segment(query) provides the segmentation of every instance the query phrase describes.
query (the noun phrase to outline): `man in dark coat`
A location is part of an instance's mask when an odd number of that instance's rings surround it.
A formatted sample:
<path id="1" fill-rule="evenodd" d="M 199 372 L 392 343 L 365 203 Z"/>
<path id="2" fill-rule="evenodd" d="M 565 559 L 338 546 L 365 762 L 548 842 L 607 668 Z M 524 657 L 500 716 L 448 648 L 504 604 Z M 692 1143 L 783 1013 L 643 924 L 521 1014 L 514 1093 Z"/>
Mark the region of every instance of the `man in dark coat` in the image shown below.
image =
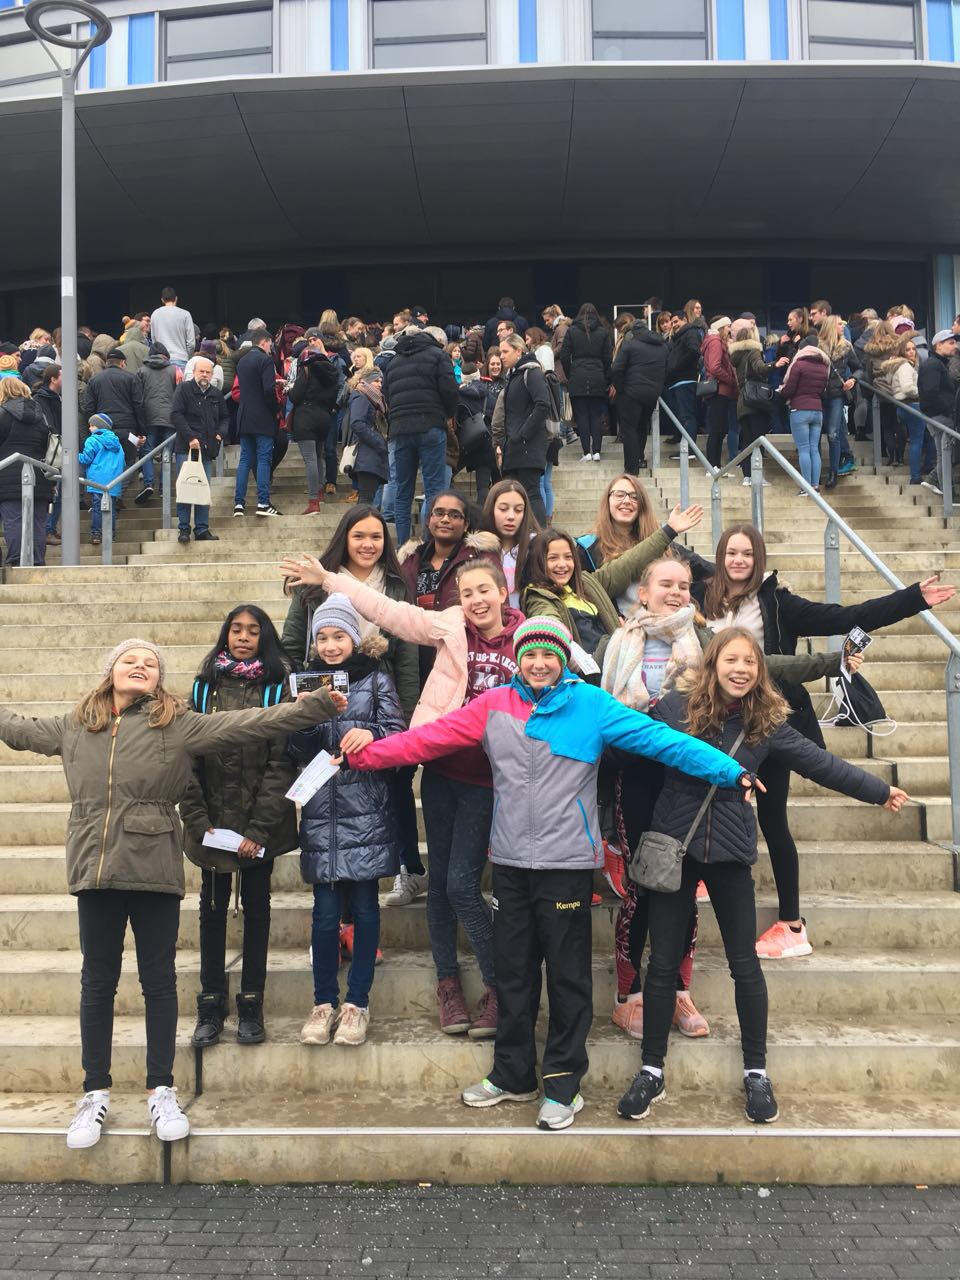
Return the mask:
<path id="1" fill-rule="evenodd" d="M 424 519 L 436 495 L 444 488 L 446 477 L 447 422 L 455 416 L 458 404 L 458 390 L 450 358 L 429 332 L 408 326 L 398 340 L 395 355 L 385 371 L 383 388 L 388 410 L 389 436 L 394 445 L 396 479 L 395 494 L 395 521 L 398 546 L 407 541 L 411 530 L 411 510 L 418 467 L 422 470 L 425 496 Z"/>
<path id="2" fill-rule="evenodd" d="M 273 343 L 270 335 L 264 328 L 251 333 L 251 347 L 237 362 L 237 379 L 239 386 L 238 430 L 240 439 L 240 454 L 236 476 L 234 517 L 243 517 L 249 475 L 252 468 L 256 469 L 257 504 L 256 513 L 258 517 L 276 516 L 280 514 L 270 501 L 270 484 L 274 447 L 278 432 L 278 404 L 276 392 L 276 369 L 272 353 Z"/>
<path id="3" fill-rule="evenodd" d="M 84 398 L 84 409 L 88 418 L 94 414 L 108 415 L 123 448 L 125 458 L 128 465 L 137 457 L 139 446 L 131 442 L 130 435 L 138 437 L 141 444 L 145 441 L 146 433 L 142 384 L 136 376 L 126 370 L 123 348 L 115 347 L 108 352 L 104 369 L 90 378 Z"/>
<path id="4" fill-rule="evenodd" d="M 535 356 L 527 351 L 523 339 L 514 333 L 500 343 L 500 353 L 503 366 L 508 372 L 503 398 L 502 471 L 505 477 L 514 479 L 524 486 L 533 514 L 544 529 L 548 522 L 541 487 L 550 439 L 546 423 L 553 415 L 552 399 L 540 366 Z"/>
<path id="5" fill-rule="evenodd" d="M 206 358 L 197 358 L 194 367 L 194 378 L 182 381 L 174 394 L 171 410 L 171 419 L 176 432 L 175 450 L 177 470 L 182 466 L 191 450 L 199 450 L 208 480 L 212 462 L 218 455 L 229 426 L 229 415 L 221 392 L 212 386 L 213 362 Z M 209 506 L 194 506 L 194 541 L 219 540 L 209 529 Z M 177 503 L 179 543 L 188 543 L 190 539 L 190 504 Z"/>
<path id="6" fill-rule="evenodd" d="M 662 336 L 650 330 L 643 319 L 637 319 L 624 339 L 612 364 L 612 384 L 615 390 L 619 425 L 624 455 L 624 472 L 638 476 L 641 465 L 645 465 L 644 452 L 653 411 L 663 390 L 667 358 L 667 346 Z"/>
<path id="7" fill-rule="evenodd" d="M 513 298 L 506 296 L 499 300 L 497 313 L 486 322 L 484 333 L 484 346 L 486 350 L 496 346 L 498 342 L 497 326 L 500 321 L 507 320 L 512 322 L 517 333 L 523 335 L 528 327 L 528 321 L 516 311 Z"/>
<path id="8" fill-rule="evenodd" d="M 41 409 L 31 397 L 26 385 L 15 379 L 7 379 L 4 388 L 5 398 L 0 405 L 0 460 L 17 453 L 40 460 L 44 459 L 49 437 L 48 429 Z M 17 463 L 0 470 L 0 517 L 6 549 L 6 565 L 17 566 L 21 564 L 22 504 L 22 467 Z M 53 494 L 53 485 L 43 472 L 35 468 L 33 533 L 34 547 L 33 565 L 45 565 L 47 509 Z"/>

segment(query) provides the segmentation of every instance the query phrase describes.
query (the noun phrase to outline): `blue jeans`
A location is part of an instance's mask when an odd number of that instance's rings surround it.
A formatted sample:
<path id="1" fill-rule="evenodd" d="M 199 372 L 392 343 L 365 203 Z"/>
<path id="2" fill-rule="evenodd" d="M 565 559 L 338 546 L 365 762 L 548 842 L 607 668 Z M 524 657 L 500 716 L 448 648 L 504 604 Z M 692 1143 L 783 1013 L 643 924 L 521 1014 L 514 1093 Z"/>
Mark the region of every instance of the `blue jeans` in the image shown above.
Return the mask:
<path id="1" fill-rule="evenodd" d="M 462 926 L 472 947 L 485 985 L 494 986 L 493 932 L 491 912 L 481 893 L 481 879 L 487 856 L 493 812 L 492 788 L 451 779 L 426 767 L 421 774 L 421 797 L 429 864 L 427 919 L 434 962 L 439 980 L 458 976 L 457 925 Z"/>
<path id="2" fill-rule="evenodd" d="M 919 483 L 927 473 L 935 469 L 937 465 L 937 450 L 931 435 L 927 430 L 926 425 L 920 418 L 898 407 L 897 412 L 898 418 L 906 430 L 908 437 L 908 458 L 911 483 Z"/>
<path id="3" fill-rule="evenodd" d="M 821 462 L 819 445 L 823 419 L 822 410 L 791 410 L 790 415 L 791 432 L 798 449 L 799 468 L 804 479 L 814 487 L 820 484 Z"/>
<path id="4" fill-rule="evenodd" d="M 235 492 L 235 505 L 243 505 L 245 501 L 250 471 L 255 465 L 258 506 L 267 506 L 270 502 L 270 489 L 271 469 L 274 447 L 274 437 L 264 435 L 247 435 L 240 438 L 240 454 L 237 470 Z"/>
<path id="5" fill-rule="evenodd" d="M 668 389 L 665 399 L 677 418 L 692 437 L 696 438 L 698 429 L 696 386 L 696 382 L 684 382 L 673 386 Z M 669 419 L 660 426 L 670 434 L 676 433 L 675 425 Z"/>
<path id="6" fill-rule="evenodd" d="M 348 973 L 346 1001 L 361 1008 L 367 1008 L 374 975 L 376 952 L 379 939 L 380 917 L 377 879 L 313 884 L 314 903 L 312 917 L 312 958 L 315 1004 L 329 1003 L 335 1007 L 339 1005 L 340 927 L 347 895 L 354 925 L 353 954 Z"/>
<path id="7" fill-rule="evenodd" d="M 548 518 L 552 517 L 555 505 L 555 497 L 552 482 L 553 463 L 547 462 L 541 481 L 541 494 L 546 512 Z"/>
<path id="8" fill-rule="evenodd" d="M 177 502 L 177 509 L 178 526 L 181 532 L 190 532 L 190 514 L 192 508 L 194 515 L 194 534 L 205 533 L 209 527 L 209 506 L 193 506 Z M 176 466 L 177 472 L 189 456 L 185 453 L 176 453 Z M 211 464 L 209 460 L 203 460 L 204 472 L 209 480 L 211 469 Z"/>
<path id="9" fill-rule="evenodd" d="M 385 521 L 392 523 L 395 519 L 396 462 L 396 441 L 392 439 L 388 441 L 388 458 L 389 480 L 382 488 L 379 501 L 380 509 Z"/>
<path id="10" fill-rule="evenodd" d="M 58 483 L 55 488 L 51 510 L 45 526 L 47 535 L 56 534 L 58 524 L 60 520 L 62 507 L 62 497 L 60 484 Z"/>
<path id="11" fill-rule="evenodd" d="M 834 474 L 838 471 L 841 455 L 848 442 L 846 434 L 845 405 L 842 396 L 824 400 L 823 422 L 828 441 L 828 471 Z"/>
<path id="12" fill-rule="evenodd" d="M 441 425 L 421 432 L 397 435 L 395 443 L 396 484 L 394 498 L 397 543 L 400 547 L 409 539 L 412 525 L 411 513 L 418 467 L 422 470 L 425 500 L 421 523 L 426 527 L 426 516 L 436 495 L 443 490 L 446 461 L 446 431 Z"/>
<path id="13" fill-rule="evenodd" d="M 91 534 L 100 536 L 102 532 L 102 514 L 101 505 L 102 494 L 98 491 L 90 491 L 89 496 L 91 516 Z M 117 496 L 112 496 L 112 504 L 111 508 L 112 518 L 112 529 L 115 536 L 116 530 L 116 506 Z"/>
<path id="14" fill-rule="evenodd" d="M 146 428 L 146 442 L 141 448 L 139 455 L 141 457 L 159 445 L 165 437 L 172 433 L 172 427 L 156 426 Z M 155 459 L 150 459 L 144 463 L 142 470 L 142 477 L 144 486 L 153 486 L 155 479 Z"/>

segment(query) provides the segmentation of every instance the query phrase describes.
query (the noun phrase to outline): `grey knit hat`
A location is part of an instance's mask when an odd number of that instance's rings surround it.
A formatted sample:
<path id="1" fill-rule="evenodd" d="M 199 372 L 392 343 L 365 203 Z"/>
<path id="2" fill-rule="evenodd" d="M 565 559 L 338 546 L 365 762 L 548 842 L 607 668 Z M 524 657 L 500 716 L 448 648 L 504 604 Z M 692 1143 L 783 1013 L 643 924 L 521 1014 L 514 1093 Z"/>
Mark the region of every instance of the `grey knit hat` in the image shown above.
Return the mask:
<path id="1" fill-rule="evenodd" d="M 326 627 L 337 627 L 350 637 L 355 647 L 359 647 L 361 640 L 358 614 L 349 598 L 341 593 L 331 593 L 315 611 L 312 622 L 312 634 L 315 643 L 319 630 Z"/>
<path id="2" fill-rule="evenodd" d="M 115 664 L 124 653 L 135 648 L 141 648 L 151 651 L 157 659 L 160 672 L 160 683 L 163 684 L 165 676 L 165 661 L 157 645 L 147 640 L 140 638 L 130 638 L 121 642 L 106 655 L 102 672 L 104 678 L 110 675 Z"/>

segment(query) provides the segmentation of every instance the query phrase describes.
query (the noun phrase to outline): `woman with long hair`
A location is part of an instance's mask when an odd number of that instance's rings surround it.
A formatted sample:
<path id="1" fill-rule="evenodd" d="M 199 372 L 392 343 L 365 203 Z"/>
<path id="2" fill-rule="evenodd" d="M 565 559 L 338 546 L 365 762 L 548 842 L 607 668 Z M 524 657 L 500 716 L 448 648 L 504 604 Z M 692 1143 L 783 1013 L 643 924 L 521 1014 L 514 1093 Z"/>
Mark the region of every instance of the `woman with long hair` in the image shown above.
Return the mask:
<path id="1" fill-rule="evenodd" d="M 32 396 L 26 384 L 17 377 L 0 378 L 0 460 L 17 453 L 44 461 L 50 434 L 41 406 Z M 22 527 L 22 500 L 21 465 L 13 464 L 0 471 L 0 517 L 6 549 L 6 565 L 20 566 Z M 47 534 L 47 514 L 54 490 L 53 483 L 42 470 L 34 469 L 33 564 L 44 566 Z"/>
<path id="2" fill-rule="evenodd" d="M 936 575 L 902 590 L 849 606 L 806 600 L 778 582 L 776 570 L 767 572 L 767 551 L 760 532 L 751 524 L 737 522 L 722 532 L 716 551 L 716 574 L 707 582 L 694 583 L 693 593 L 711 629 L 718 632 L 732 626 L 746 626 L 767 654 L 794 654 L 799 637 L 843 635 L 855 625 L 870 633 L 948 601 L 955 594 L 953 586 L 941 586 Z M 767 790 L 757 798 L 758 818 L 769 852 L 778 894 L 778 920 L 757 942 L 758 955 L 770 959 L 801 957 L 812 952 L 800 906 L 798 853 L 788 825 L 787 806 L 791 769 L 777 758 L 765 762 L 761 776 Z M 809 695 L 804 688 L 782 681 L 782 690 L 791 708 L 791 725 L 816 745 L 823 748 L 824 741 Z"/>
<path id="3" fill-rule="evenodd" d="M 294 703 L 206 716 L 191 711 L 164 687 L 165 662 L 162 652 L 149 640 L 125 639 L 106 656 L 99 682 L 69 714 L 46 718 L 23 717 L 0 707 L 0 739 L 13 749 L 61 757 L 73 805 L 65 839 L 68 889 L 76 897 L 82 954 L 80 1022 L 84 1091 L 67 1134 L 68 1148 L 86 1148 L 98 1142 L 108 1109 L 115 995 L 122 968 L 124 938 L 128 922 L 132 927 L 145 1006 L 148 1116 L 162 1141 L 187 1137 L 190 1123 L 178 1104 L 173 1074 L 177 1026 L 176 946 L 181 901 L 185 892 L 182 830 L 176 808 L 191 782 L 193 760 L 219 750 L 244 747 L 334 717 L 347 707 L 346 697 L 324 690 L 308 693 Z"/>
<path id="4" fill-rule="evenodd" d="M 566 377 L 567 392 L 571 396 L 574 419 L 583 449 L 582 461 L 599 461 L 607 414 L 608 394 L 611 378 L 613 345 L 610 332 L 604 326 L 595 305 L 588 302 L 582 304 L 576 317 L 567 330 L 560 353 L 560 361 Z"/>
<path id="5" fill-rule="evenodd" d="M 525 583 L 525 572 L 531 541 L 540 530 L 524 488 L 517 480 L 502 480 L 490 489 L 482 510 L 479 530 L 496 535 L 500 546 L 500 559 L 508 589 L 509 604 L 514 608 L 519 608 L 519 594 Z"/>
<path id="6" fill-rule="evenodd" d="M 751 806 L 743 803 L 741 788 L 717 788 L 705 814 L 698 813 L 710 790 L 701 782 L 668 766 L 650 829 L 684 841 L 693 827 L 683 859 L 680 888 L 675 892 L 649 892 L 650 959 L 644 989 L 642 1068 L 617 1106 L 620 1117 L 637 1120 L 648 1116 L 651 1104 L 666 1095 L 663 1073 L 669 1032 L 676 1008 L 676 984 L 691 909 L 701 877 L 708 887 L 734 985 L 741 1038 L 746 1118 L 754 1123 L 771 1123 L 778 1118 L 778 1107 L 766 1069 L 767 989 L 755 948 L 756 916 L 752 867 L 757 858 L 756 824 Z M 790 709 L 771 681 L 760 644 L 749 629 L 734 626 L 711 640 L 700 670 L 658 702 L 653 718 L 717 747 L 758 779 L 766 762 L 774 760 L 833 790 L 897 813 L 909 798 L 905 792 L 810 743 L 787 724 Z"/>
<path id="7" fill-rule="evenodd" d="M 238 1019 L 237 1044 L 254 1044 L 264 1041 L 263 1007 L 270 925 L 270 884 L 275 857 L 298 848 L 295 807 L 285 796 L 296 774 L 287 752 L 286 734 L 269 740 L 246 743 L 237 749 L 206 754 L 194 762 L 192 778 L 180 806 L 186 857 L 202 868 L 200 899 L 200 993 L 197 999 L 197 1022 L 192 1041 L 196 1048 L 217 1044 L 228 1014 L 225 956 L 227 917 L 233 874 L 237 877 L 236 893 L 243 905 L 242 981 L 236 999 Z M 215 642 L 199 668 L 188 705 L 203 716 L 291 701 L 287 684 L 290 666 L 270 617 L 256 604 L 240 604 L 228 612 Z M 203 844 L 204 834 L 218 828 L 232 830 L 243 837 L 236 853 Z"/>
<path id="8" fill-rule="evenodd" d="M 854 373 L 861 368 L 861 362 L 850 342 L 844 336 L 844 323 L 841 317 L 831 315 L 824 318 L 817 327 L 819 346 L 830 362 L 829 376 L 823 395 L 824 426 L 828 443 L 828 466 L 824 488 L 832 489 L 836 486 L 843 457 L 850 457 L 846 418 L 846 394 L 855 387 Z"/>

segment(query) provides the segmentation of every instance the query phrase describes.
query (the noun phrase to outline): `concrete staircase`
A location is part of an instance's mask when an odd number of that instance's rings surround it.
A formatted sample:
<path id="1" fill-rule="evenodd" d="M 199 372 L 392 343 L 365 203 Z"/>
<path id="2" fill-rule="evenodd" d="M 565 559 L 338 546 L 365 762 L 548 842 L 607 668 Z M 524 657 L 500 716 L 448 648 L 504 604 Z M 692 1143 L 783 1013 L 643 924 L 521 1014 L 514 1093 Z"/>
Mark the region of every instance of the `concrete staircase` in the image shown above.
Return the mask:
<path id="1" fill-rule="evenodd" d="M 594 913 L 595 1016 L 583 1115 L 563 1136 L 537 1133 L 533 1105 L 475 1113 L 460 1106 L 456 1091 L 489 1069 L 491 1046 L 439 1034 L 423 902 L 383 912 L 383 962 L 373 987 L 370 1041 L 361 1050 L 301 1047 L 296 1036 L 312 1000 L 308 961 L 310 898 L 291 856 L 276 867 L 265 1046 L 239 1049 L 230 1022 L 223 1043 L 198 1061 L 189 1043 L 198 978 L 197 871 L 188 865 L 178 964 L 182 1014 L 175 1074 L 194 1126 L 190 1140 L 164 1147 L 148 1133 L 142 1092 L 144 1037 L 140 994 L 131 950 L 118 992 L 112 1111 L 104 1140 L 90 1152 L 67 1152 L 63 1137 L 79 1088 L 78 951 L 74 900 L 64 893 L 63 842 L 69 799 L 59 763 L 0 747 L 0 1167 L 8 1180 L 182 1181 L 442 1180 L 466 1182 L 669 1181 L 950 1182 L 960 1178 L 960 1022 L 954 1004 L 960 970 L 960 904 L 949 840 L 943 646 L 916 618 L 876 637 L 866 671 L 899 728 L 891 737 L 871 739 L 861 730 L 829 729 L 828 745 L 918 798 L 897 818 L 794 779 L 790 821 L 800 847 L 803 903 L 815 951 L 809 959 L 766 964 L 771 997 L 770 1067 L 781 1105 L 781 1122 L 758 1132 L 743 1119 L 737 1030 L 732 991 L 710 906 L 704 906 L 693 990 L 713 1029 L 704 1042 L 673 1038 L 668 1096 L 651 1123 L 627 1126 L 614 1113 L 615 1100 L 639 1063 L 639 1050 L 608 1022 L 614 994 L 612 934 L 617 903 L 607 894 Z M 282 552 L 321 549 L 345 507 L 329 502 L 320 516 L 233 520 L 231 480 L 218 487 L 211 522 L 221 542 L 183 548 L 134 507 L 119 516 L 132 533 L 127 566 L 11 571 L 0 591 L 0 700 L 37 716 L 65 711 L 91 684 L 104 649 L 126 634 L 144 634 L 166 647 L 172 687 L 185 692 L 228 607 L 253 599 L 281 622 L 286 608 L 275 566 Z M 835 491 L 835 505 L 908 582 L 938 567 L 960 579 L 960 557 L 928 491 L 899 490 L 900 478 L 859 474 Z M 766 522 L 771 564 L 796 592 L 822 598 L 822 522 L 782 475 L 771 475 Z M 610 442 L 599 465 L 570 462 L 556 470 L 557 524 L 578 533 L 591 526 L 601 488 L 619 466 L 619 449 Z M 857 555 L 843 553 L 843 599 L 868 598 L 887 589 Z M 303 509 L 300 458 L 280 468 L 273 498 L 285 513 Z M 764 853 L 757 866 L 760 928 L 773 922 L 776 898 Z M 723 484 L 725 520 L 748 517 L 750 494 L 731 481 Z M 647 478 L 667 509 L 677 497 L 676 464 Z M 238 982 L 240 921 L 230 925 L 228 965 Z M 481 994 L 474 964 L 465 961 L 467 994 Z M 710 529 L 701 528 L 691 543 L 709 555 Z M 692 497 L 707 500 L 707 483 L 695 473 Z M 955 632 L 960 606 L 939 613 Z"/>

